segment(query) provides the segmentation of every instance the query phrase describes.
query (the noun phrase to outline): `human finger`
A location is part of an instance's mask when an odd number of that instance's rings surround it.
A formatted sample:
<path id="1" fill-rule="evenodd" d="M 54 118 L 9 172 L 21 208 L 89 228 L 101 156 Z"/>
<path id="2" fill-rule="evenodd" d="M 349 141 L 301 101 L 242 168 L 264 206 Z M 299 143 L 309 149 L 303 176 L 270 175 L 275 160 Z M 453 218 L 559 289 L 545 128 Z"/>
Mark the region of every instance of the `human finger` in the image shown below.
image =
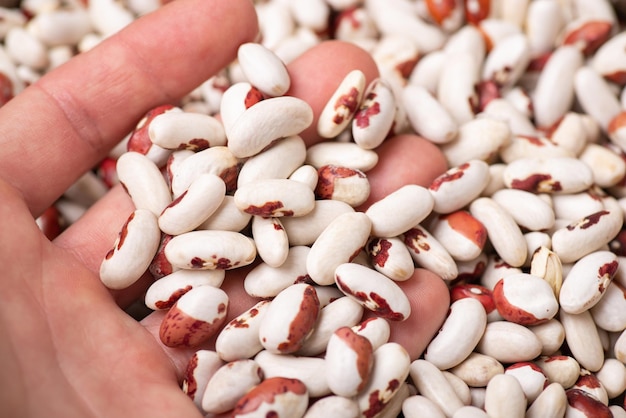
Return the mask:
<path id="1" fill-rule="evenodd" d="M 449 308 L 449 290 L 444 281 L 437 274 L 425 269 L 417 268 L 410 279 L 402 282 L 397 282 L 409 299 L 411 307 L 411 314 L 407 319 L 401 322 L 390 322 L 391 329 L 390 340 L 398 343 L 407 349 L 411 360 L 419 358 L 432 338 L 441 327 Z"/>
<path id="2" fill-rule="evenodd" d="M 379 162 L 375 167 L 367 172 L 367 176 L 371 190 L 369 197 L 358 209 L 364 211 L 372 204 L 405 185 L 412 184 L 428 187 L 435 178 L 447 171 L 447 162 L 443 154 L 436 145 L 421 137 L 413 134 L 403 134 L 386 139 L 376 150 L 379 156 Z"/>
<path id="3" fill-rule="evenodd" d="M 143 17 L 91 50 L 76 56 L 65 65 L 47 74 L 0 109 L 0 146 L 3 150 L 0 167 L 0 175 L 22 193 L 32 213 L 37 216 L 60 195 L 83 173 L 92 167 L 118 142 L 127 134 L 148 109 L 160 104 L 175 102 L 205 80 L 232 61 L 240 44 L 254 39 L 257 33 L 257 19 L 252 3 L 247 0 L 217 1 L 195 0 L 180 0 L 168 4 Z"/>
<path id="4" fill-rule="evenodd" d="M 379 76 L 378 70 L 375 62 L 365 50 L 349 42 L 335 40 L 322 43 L 310 49 L 290 63 L 288 67 L 292 83 L 290 89 L 286 94 L 305 99 L 313 109 L 314 117 L 312 124 L 300 134 L 308 147 L 322 140 L 317 133 L 317 123 L 321 112 L 345 76 L 351 71 L 357 69 L 363 71 L 367 84 Z"/>

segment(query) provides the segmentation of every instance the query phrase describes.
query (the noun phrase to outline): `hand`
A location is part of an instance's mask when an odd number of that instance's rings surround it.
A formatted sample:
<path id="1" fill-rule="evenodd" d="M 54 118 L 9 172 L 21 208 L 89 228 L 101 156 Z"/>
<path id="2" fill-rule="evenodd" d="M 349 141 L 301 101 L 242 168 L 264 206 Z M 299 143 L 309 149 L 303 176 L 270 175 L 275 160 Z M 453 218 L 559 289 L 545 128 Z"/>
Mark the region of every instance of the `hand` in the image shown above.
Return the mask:
<path id="1" fill-rule="evenodd" d="M 257 23 L 251 3 L 246 0 L 226 1 L 178 0 L 143 18 L 90 51 L 80 55 L 34 84 L 0 109 L 0 197 L 0 262 L 3 267 L 0 312 L 0 388 L 0 405 L 5 416 L 85 417 L 90 416 L 202 416 L 180 388 L 180 377 L 193 350 L 166 349 L 158 340 L 159 312 L 138 323 L 122 310 L 141 295 L 151 280 L 146 276 L 125 291 L 110 292 L 97 278 L 100 263 L 134 206 L 121 187 L 116 187 L 52 243 L 46 239 L 33 220 L 81 175 L 95 165 L 134 125 L 147 110 L 159 104 L 173 103 L 234 59 L 238 45 L 256 38 Z M 362 68 L 370 80 L 377 75 L 373 60 L 359 48 L 333 41 L 308 52 L 289 66 L 293 87 L 290 93 L 308 101 L 317 115 L 339 81 L 351 68 Z M 369 174 L 373 187 L 372 198 L 384 196 L 393 185 L 412 183 L 426 185 L 445 168 L 445 162 L 434 146 L 419 138 L 398 138 L 381 152 L 381 163 Z M 414 277 L 403 285 L 412 302 L 412 318 L 393 327 L 392 339 L 402 343 L 416 359 L 442 323 L 448 308 L 448 291 L 440 278 L 419 268 Z M 231 297 L 230 318 L 250 307 L 253 301 L 244 292 L 240 281 L 245 271 L 232 270 L 224 285 Z M 306 134 L 308 144 L 318 140 L 313 133 Z M 411 151 L 411 164 L 402 158 Z"/>

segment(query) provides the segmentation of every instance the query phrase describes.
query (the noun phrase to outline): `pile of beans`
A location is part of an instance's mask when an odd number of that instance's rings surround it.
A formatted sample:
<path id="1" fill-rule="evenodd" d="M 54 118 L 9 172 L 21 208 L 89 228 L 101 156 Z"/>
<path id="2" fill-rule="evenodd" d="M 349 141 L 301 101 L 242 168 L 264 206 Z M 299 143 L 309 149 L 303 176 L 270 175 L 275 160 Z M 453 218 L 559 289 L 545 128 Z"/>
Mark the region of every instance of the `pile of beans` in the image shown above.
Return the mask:
<path id="1" fill-rule="evenodd" d="M 75 220 L 111 186 L 121 181 L 136 207 L 101 266 L 101 280 L 112 290 L 130 286 L 148 270 L 156 279 L 145 295 L 146 307 L 167 311 L 160 329 L 161 342 L 170 347 L 195 347 L 215 336 L 215 350 L 198 350 L 190 362 L 181 387 L 207 416 L 231 412 L 234 416 L 337 417 L 626 417 L 626 270 L 623 228 L 626 197 L 626 34 L 622 30 L 622 3 L 605 0 L 271 0 L 256 2 L 261 32 L 258 42 L 241 45 L 236 62 L 189 94 L 182 103 L 153 108 L 98 168 L 84 175 L 55 206 L 67 224 Z M 20 8 L 0 8 L 2 101 L 9 100 L 35 79 L 160 5 L 155 1 L 90 1 L 23 0 Z M 354 43 L 372 54 L 381 76 L 367 85 L 362 71 L 351 71 L 340 84 L 314 127 L 327 141 L 307 148 L 299 134 L 313 123 L 313 112 L 305 101 L 286 95 L 291 81 L 284 65 L 329 37 Z M 390 136 L 413 132 L 439 146 L 450 168 L 427 187 L 408 184 L 361 211 L 356 210 L 370 195 L 367 173 L 379 162 L 376 150 Z M 451 305 L 445 321 L 420 358 L 412 361 L 404 347 L 389 340 L 389 323 L 411 316 L 409 300 L 397 283 L 410 279 L 416 266 L 435 272 L 449 286 Z M 220 289 L 226 270 L 252 265 L 243 286 L 259 302 L 227 324 L 228 295 Z"/>

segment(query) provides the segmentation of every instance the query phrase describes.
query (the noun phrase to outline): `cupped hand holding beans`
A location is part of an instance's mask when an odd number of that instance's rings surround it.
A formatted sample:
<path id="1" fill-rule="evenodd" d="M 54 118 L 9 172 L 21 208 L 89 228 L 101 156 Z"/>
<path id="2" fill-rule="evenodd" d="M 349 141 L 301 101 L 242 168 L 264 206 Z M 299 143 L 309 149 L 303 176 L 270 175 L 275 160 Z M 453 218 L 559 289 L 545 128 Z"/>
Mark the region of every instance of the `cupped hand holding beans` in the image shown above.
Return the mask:
<path id="1" fill-rule="evenodd" d="M 180 376 L 195 349 L 165 348 L 158 335 L 163 312 L 154 313 L 139 323 L 123 310 L 142 296 L 153 280 L 147 273 L 129 288 L 109 291 L 98 278 L 100 263 L 134 207 L 126 192 L 118 185 L 92 207 L 86 214 L 51 242 L 41 233 L 34 220 L 83 173 L 100 161 L 150 108 L 166 103 L 174 103 L 203 81 L 230 63 L 236 56 L 238 45 L 255 39 L 258 24 L 251 4 L 246 1 L 218 1 L 178 0 L 136 21 L 132 25 L 42 78 L 0 109 L 0 141 L 2 148 L 0 168 L 0 230 L 3 294 L 0 310 L 0 366 L 0 401 L 7 416 L 200 416 L 198 409 L 180 389 Z M 362 70 L 369 84 L 378 75 L 370 56 L 357 47 L 341 42 L 324 42 L 288 65 L 292 85 L 287 94 L 309 102 L 316 122 L 326 102 L 349 70 Z M 368 174 L 371 187 L 370 197 L 359 209 L 363 210 L 404 185 L 415 184 L 426 186 L 447 169 L 445 159 L 434 145 L 412 134 L 390 138 L 377 149 L 379 162 Z M 405 322 L 392 323 L 390 340 L 402 344 L 412 360 L 418 358 L 443 321 L 449 305 L 447 286 L 435 273 L 417 268 L 411 278 L 399 284 L 410 301 L 411 315 Z M 258 301 L 243 290 L 243 279 L 250 268 L 227 270 L 222 288 L 229 296 L 228 319 L 237 316 Z M 322 140 L 310 128 L 301 134 L 309 147 Z"/>

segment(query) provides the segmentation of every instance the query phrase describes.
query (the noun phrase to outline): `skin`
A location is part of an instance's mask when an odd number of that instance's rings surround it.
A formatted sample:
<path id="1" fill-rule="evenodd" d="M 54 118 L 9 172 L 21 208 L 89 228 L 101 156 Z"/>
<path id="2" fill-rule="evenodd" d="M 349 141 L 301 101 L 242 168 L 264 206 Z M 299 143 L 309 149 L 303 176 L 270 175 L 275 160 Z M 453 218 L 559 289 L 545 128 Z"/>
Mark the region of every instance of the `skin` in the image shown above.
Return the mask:
<path id="1" fill-rule="evenodd" d="M 0 200 L 0 251 L 2 298 L 0 313 L 0 405 L 5 416 L 90 417 L 150 416 L 155 417 L 202 416 L 180 388 L 180 379 L 193 350 L 165 349 L 157 338 L 161 313 L 152 314 L 139 323 L 122 310 L 143 293 L 150 281 L 145 277 L 124 291 L 110 292 L 97 278 L 100 263 L 134 206 L 120 186 L 115 188 L 91 208 L 86 215 L 51 243 L 33 221 L 84 172 L 92 167 L 131 130 L 146 111 L 162 103 L 173 103 L 235 58 L 237 45 L 255 39 L 258 26 L 250 1 L 178 0 L 139 20 L 99 46 L 50 73 L 0 109 Z M 433 274 L 419 268 L 412 279 L 402 284 L 412 301 L 413 315 L 404 324 L 393 324 L 393 339 L 404 344 L 413 359 L 418 357 L 443 321 L 448 308 L 448 291 L 443 281 Z M 310 102 L 317 116 L 323 105 L 315 94 L 331 95 L 338 79 L 330 77 L 318 93 L 304 86 L 313 74 L 334 73 L 337 77 L 350 66 L 362 67 L 371 78 L 377 73 L 369 57 L 352 45 L 334 43 L 319 47 L 294 62 L 289 69 L 293 79 L 292 93 Z M 373 186 L 403 175 L 403 181 L 427 185 L 427 180 L 445 171 L 445 166 L 426 165 L 418 173 L 399 162 L 398 171 L 390 174 L 388 170 L 371 173 Z M 223 287 L 231 295 L 230 318 L 243 311 L 255 302 L 242 291 L 246 269 L 229 271 Z M 384 152 L 384 160 L 392 162 L 408 151 L 400 145 Z M 441 158 L 435 148 L 413 144 L 426 157 Z"/>

